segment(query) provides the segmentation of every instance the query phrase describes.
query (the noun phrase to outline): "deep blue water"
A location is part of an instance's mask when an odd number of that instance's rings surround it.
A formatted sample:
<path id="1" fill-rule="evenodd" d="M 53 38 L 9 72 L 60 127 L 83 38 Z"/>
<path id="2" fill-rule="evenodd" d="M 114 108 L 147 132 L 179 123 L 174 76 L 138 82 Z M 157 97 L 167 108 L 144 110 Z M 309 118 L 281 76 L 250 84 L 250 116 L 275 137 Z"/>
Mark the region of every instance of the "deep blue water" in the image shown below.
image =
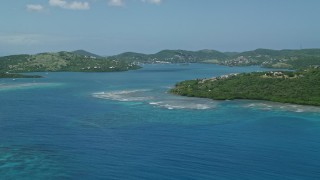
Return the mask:
<path id="1" fill-rule="evenodd" d="M 112 73 L 40 73 L 47 78 L 39 79 L 0 79 L 0 179 L 256 179 L 320 179 L 320 108 L 258 101 L 216 101 L 175 96 L 166 93 L 175 83 L 182 80 L 209 77 L 232 73 L 263 70 L 258 67 L 230 67 L 202 64 L 192 64 L 188 66 L 178 65 L 147 65 L 142 69 L 135 71 Z"/>

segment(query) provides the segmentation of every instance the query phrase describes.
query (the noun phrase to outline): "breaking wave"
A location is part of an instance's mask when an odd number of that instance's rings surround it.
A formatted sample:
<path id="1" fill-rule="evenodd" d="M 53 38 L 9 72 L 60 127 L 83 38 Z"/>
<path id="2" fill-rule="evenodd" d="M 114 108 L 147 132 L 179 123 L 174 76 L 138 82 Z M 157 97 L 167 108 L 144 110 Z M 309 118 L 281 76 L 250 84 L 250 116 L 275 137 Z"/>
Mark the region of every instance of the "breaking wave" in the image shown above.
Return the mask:
<path id="1" fill-rule="evenodd" d="M 200 110 L 211 109 L 216 107 L 216 104 L 208 102 L 198 102 L 198 100 L 194 101 L 189 100 L 189 102 L 178 100 L 174 100 L 176 101 L 166 101 L 150 102 L 149 104 L 153 106 L 160 107 L 168 109 L 196 109 Z"/>
<path id="2" fill-rule="evenodd" d="M 104 92 L 93 93 L 93 96 L 97 98 L 114 100 L 117 101 L 144 101 L 154 98 L 150 96 L 145 96 L 146 92 L 151 91 L 147 89 L 141 89 L 139 90 L 124 90 L 120 91 Z"/>
<path id="3" fill-rule="evenodd" d="M 242 106 L 244 107 L 256 109 L 265 110 L 273 110 L 288 111 L 300 113 L 305 112 L 320 112 L 320 107 L 312 106 L 300 105 L 288 104 L 272 102 L 253 102 L 249 103 L 246 103 Z"/>
<path id="4" fill-rule="evenodd" d="M 215 108 L 218 102 L 212 100 L 196 98 L 184 97 L 177 96 L 169 94 L 163 92 L 159 92 L 149 89 L 136 89 L 134 90 L 125 90 L 106 92 L 102 92 L 92 93 L 93 97 L 103 99 L 126 102 L 142 102 L 151 106 L 156 107 L 168 109 L 170 110 L 175 109 L 194 109 L 203 110 Z"/>
<path id="5" fill-rule="evenodd" d="M 96 98 L 104 99 L 123 102 L 139 102 L 133 105 L 142 104 L 147 104 L 154 107 L 162 108 L 171 110 L 178 109 L 188 109 L 203 110 L 212 109 L 216 108 L 218 104 L 223 103 L 222 101 L 215 101 L 210 99 L 206 99 L 190 97 L 186 97 L 173 95 L 166 93 L 165 94 L 166 90 L 157 91 L 152 89 L 135 89 L 131 90 L 124 90 L 101 92 L 93 93 L 92 96 Z M 320 112 L 320 107 L 300 105 L 288 104 L 274 102 L 250 101 L 240 101 L 241 103 L 237 105 L 241 107 L 261 110 L 280 111 L 288 111 L 300 113 L 307 112 Z"/>

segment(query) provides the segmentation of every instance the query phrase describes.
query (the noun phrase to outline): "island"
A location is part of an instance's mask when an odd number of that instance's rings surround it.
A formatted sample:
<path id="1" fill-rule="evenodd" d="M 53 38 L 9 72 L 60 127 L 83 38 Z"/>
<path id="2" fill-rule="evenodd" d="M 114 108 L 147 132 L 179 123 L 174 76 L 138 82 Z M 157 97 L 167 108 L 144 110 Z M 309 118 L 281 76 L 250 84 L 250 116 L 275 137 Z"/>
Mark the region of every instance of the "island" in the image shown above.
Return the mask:
<path id="1" fill-rule="evenodd" d="M 128 52 L 113 56 L 109 56 L 108 58 L 114 60 L 123 61 L 131 63 L 146 63 L 150 64 L 159 63 L 207 63 L 223 65 L 228 66 L 248 66 L 255 65 L 263 67 L 272 68 L 293 69 L 306 68 L 310 66 L 316 65 L 320 65 L 320 49 L 301 49 L 283 50 L 261 49 L 256 49 L 256 50 L 241 52 L 222 52 L 214 50 L 206 49 L 197 51 L 177 50 L 163 50 L 157 53 L 153 54 L 145 54 L 133 52 Z"/>
<path id="2" fill-rule="evenodd" d="M 223 76 L 204 79 L 189 80 L 177 83 L 174 88 L 169 91 L 172 93 L 178 95 L 193 97 L 208 98 L 216 100 L 230 100 L 239 99 L 262 100 L 285 103 L 320 106 L 320 68 L 317 66 L 297 71 L 280 71 L 258 72 L 223 75 Z"/>
<path id="3" fill-rule="evenodd" d="M 20 75 L 15 74 L 17 73 L 44 72 L 113 72 L 133 70 L 141 68 L 141 67 L 133 63 L 109 59 L 105 57 L 97 56 L 91 53 L 87 53 L 86 51 L 79 51 L 69 52 L 61 51 L 63 52 L 51 53 L 43 53 L 32 55 L 23 54 L 21 55 L 15 55 L 0 57 L 0 78 L 8 77 L 13 78 L 36 77 L 38 76 Z"/>

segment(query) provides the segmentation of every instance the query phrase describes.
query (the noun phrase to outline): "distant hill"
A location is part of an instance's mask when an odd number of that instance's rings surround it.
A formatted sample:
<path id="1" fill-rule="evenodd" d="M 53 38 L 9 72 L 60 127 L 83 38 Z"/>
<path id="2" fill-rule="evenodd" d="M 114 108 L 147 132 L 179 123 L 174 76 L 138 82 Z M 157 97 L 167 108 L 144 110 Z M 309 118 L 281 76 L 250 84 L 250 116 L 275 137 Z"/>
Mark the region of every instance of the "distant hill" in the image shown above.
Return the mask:
<path id="1" fill-rule="evenodd" d="M 145 54 L 132 52 L 128 52 L 113 56 L 108 57 L 111 59 L 128 62 L 139 63 L 211 63 L 224 65 L 231 66 L 243 66 L 258 65 L 263 67 L 274 68 L 282 68 L 295 69 L 308 67 L 313 66 L 320 66 L 320 49 L 285 50 L 258 49 L 251 51 L 239 52 L 225 52 L 225 53 L 213 50 L 188 51 L 184 50 L 163 50 L 157 53 L 153 54 Z"/>
<path id="2" fill-rule="evenodd" d="M 195 51 L 175 50 L 164 50 L 150 56 L 159 60 L 160 60 L 172 62 L 201 62 L 206 60 L 217 59 L 224 59 L 228 57 L 224 54 L 220 52 L 213 50 L 205 50 Z"/>
<path id="3" fill-rule="evenodd" d="M 188 51 L 184 50 L 163 50 L 159 52 L 154 54 L 144 54 L 140 53 L 128 52 L 113 56 L 111 56 L 108 58 L 119 60 L 140 63 L 193 63 L 197 62 L 198 63 L 202 62 L 206 60 L 214 60 L 218 59 L 223 60 L 229 57 L 225 54 L 221 52 L 213 50 Z"/>
<path id="4" fill-rule="evenodd" d="M 99 72 L 120 71 L 134 69 L 138 68 L 137 64 L 142 63 L 211 63 L 230 66 L 244 66 L 257 65 L 270 68 L 279 68 L 296 69 L 309 67 L 320 66 L 320 49 L 283 50 L 258 49 L 251 51 L 239 52 L 241 53 L 229 52 L 224 53 L 214 50 L 207 50 L 192 51 L 182 50 L 163 50 L 154 54 L 146 54 L 133 52 L 129 52 L 107 57 L 102 57 L 92 53 L 83 50 L 79 50 L 71 52 L 45 53 L 30 55 L 25 54 L 0 57 L 0 72 L 7 72 L 11 73 L 43 71 L 66 71 L 89 72 Z"/>
<path id="5" fill-rule="evenodd" d="M 224 54 L 230 57 L 235 56 L 241 53 L 237 52 L 224 52 Z"/>
<path id="6" fill-rule="evenodd" d="M 236 66 L 259 65 L 264 67 L 275 68 L 293 68 L 291 69 L 303 68 L 313 66 L 320 66 L 320 49 L 312 49 L 290 50 L 281 50 L 259 49 L 255 49 L 257 50 L 243 52 L 232 56 L 226 60 L 218 62 L 223 65 Z"/>
<path id="7" fill-rule="evenodd" d="M 51 53 L 42 53 L 34 55 L 16 55 L 0 57 L 0 73 L 11 73 L 34 72 L 48 72 L 46 71 L 56 72 L 104 72 L 123 71 L 135 69 L 140 67 L 131 63 L 114 61 L 104 58 L 99 58 L 92 56 L 80 55 L 73 52 L 69 52 L 61 51 L 63 52 Z"/>
<path id="8" fill-rule="evenodd" d="M 77 51 L 72 51 L 72 53 L 79 55 L 85 56 L 89 57 L 102 58 L 102 56 L 97 55 L 87 51 L 83 50 L 75 50 Z"/>
<path id="9" fill-rule="evenodd" d="M 147 63 L 149 59 L 148 56 L 148 55 L 140 53 L 130 52 L 124 52 L 126 53 L 122 53 L 118 55 L 108 57 L 108 59 L 124 61 L 128 62 L 132 62 Z"/>

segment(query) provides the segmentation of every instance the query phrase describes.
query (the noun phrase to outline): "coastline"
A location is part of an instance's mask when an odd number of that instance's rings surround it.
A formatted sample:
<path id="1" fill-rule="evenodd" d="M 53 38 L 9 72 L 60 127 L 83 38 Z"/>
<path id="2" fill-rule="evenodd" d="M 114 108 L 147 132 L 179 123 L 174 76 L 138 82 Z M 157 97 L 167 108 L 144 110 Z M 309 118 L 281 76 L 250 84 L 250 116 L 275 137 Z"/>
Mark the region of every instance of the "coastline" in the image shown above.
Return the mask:
<path id="1" fill-rule="evenodd" d="M 0 79 L 3 78 L 43 78 L 42 76 L 36 75 L 29 75 L 14 73 L 0 73 Z"/>
<path id="2" fill-rule="evenodd" d="M 294 72 L 259 72 L 235 74 L 225 75 L 218 77 L 206 79 L 188 80 L 177 83 L 169 92 L 173 94 L 184 96 L 193 97 L 207 98 L 215 100 L 234 100 L 238 99 L 253 100 L 258 100 L 303 105 L 320 106 L 320 82 L 320 68 L 312 68 Z"/>

